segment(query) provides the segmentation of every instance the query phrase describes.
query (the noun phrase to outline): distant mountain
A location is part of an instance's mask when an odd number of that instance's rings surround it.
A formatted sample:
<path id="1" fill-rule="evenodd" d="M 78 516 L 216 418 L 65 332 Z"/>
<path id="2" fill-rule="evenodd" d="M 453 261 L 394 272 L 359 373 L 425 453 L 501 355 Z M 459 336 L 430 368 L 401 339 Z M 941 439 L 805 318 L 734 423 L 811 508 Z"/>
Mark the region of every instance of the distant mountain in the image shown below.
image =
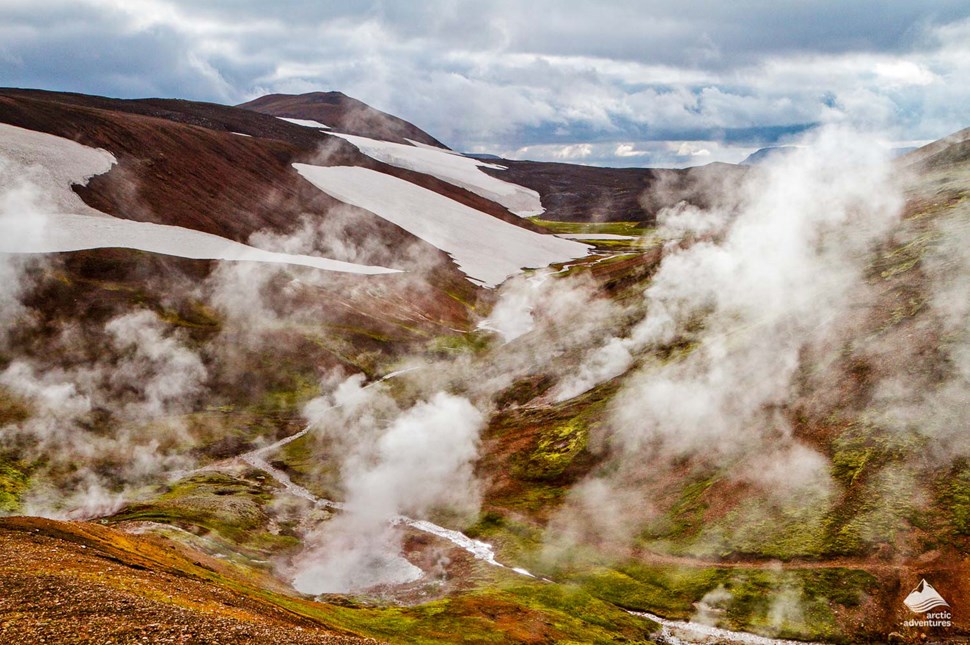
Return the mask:
<path id="1" fill-rule="evenodd" d="M 775 147 L 770 147 L 762 148 L 751 154 L 742 161 L 740 165 L 756 165 L 783 157 L 798 149 L 793 146 L 779 146 Z"/>
<path id="2" fill-rule="evenodd" d="M 430 145 L 448 149 L 445 145 L 426 132 L 404 120 L 376 109 L 358 100 L 336 91 L 307 93 L 300 95 L 270 94 L 239 105 L 238 107 L 275 116 L 314 120 L 345 133 L 401 143 L 411 140 Z"/>
<path id="3" fill-rule="evenodd" d="M 709 205 L 713 196 L 721 193 L 718 187 L 738 180 L 747 172 L 746 168 L 732 164 L 716 163 L 684 169 L 616 168 L 545 162 L 503 160 L 499 162 L 506 170 L 486 170 L 491 174 L 539 192 L 545 211 L 542 218 L 570 222 L 596 221 L 600 222 L 633 221 L 651 225 L 656 222 L 657 213 L 664 208 L 687 202 L 701 207 Z"/>

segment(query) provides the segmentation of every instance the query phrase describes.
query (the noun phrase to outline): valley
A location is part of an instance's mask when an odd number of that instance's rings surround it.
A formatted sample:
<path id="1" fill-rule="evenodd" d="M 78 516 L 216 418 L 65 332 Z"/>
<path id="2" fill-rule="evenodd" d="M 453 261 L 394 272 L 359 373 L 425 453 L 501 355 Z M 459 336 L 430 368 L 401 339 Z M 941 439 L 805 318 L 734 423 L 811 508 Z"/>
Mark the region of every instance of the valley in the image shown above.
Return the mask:
<path id="1" fill-rule="evenodd" d="M 0 512 L 1 636 L 24 642 L 350 642 L 816 643 L 925 642 L 901 601 L 926 577 L 954 608 L 950 638 L 968 635 L 970 475 L 966 440 L 970 191 L 970 129 L 893 159 L 870 136 L 838 127 L 806 135 L 805 148 L 753 168 L 717 163 L 689 170 L 613 169 L 463 156 L 413 125 L 339 94 L 272 95 L 235 107 L 179 100 L 124 100 L 7 88 L 0 91 Z"/>

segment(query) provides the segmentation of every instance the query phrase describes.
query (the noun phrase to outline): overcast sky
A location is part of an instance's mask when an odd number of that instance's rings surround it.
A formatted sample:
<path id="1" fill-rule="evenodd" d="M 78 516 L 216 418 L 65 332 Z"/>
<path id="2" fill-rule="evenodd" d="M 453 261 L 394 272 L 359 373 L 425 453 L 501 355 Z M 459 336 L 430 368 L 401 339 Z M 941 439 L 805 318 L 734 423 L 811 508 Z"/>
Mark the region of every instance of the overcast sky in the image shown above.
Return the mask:
<path id="1" fill-rule="evenodd" d="M 269 92 L 296 93 L 336 89 L 409 120 L 456 149 L 525 158 L 617 165 L 692 165 L 716 160 L 737 161 L 757 147 L 782 143 L 813 124 L 840 119 L 882 129 L 896 142 L 931 140 L 970 125 L 970 1 L 832 1 L 764 2 L 724 1 L 419 0 L 375 2 L 292 0 L 0 0 L 0 85 L 72 91 L 128 98 L 162 96 L 235 104 Z"/>

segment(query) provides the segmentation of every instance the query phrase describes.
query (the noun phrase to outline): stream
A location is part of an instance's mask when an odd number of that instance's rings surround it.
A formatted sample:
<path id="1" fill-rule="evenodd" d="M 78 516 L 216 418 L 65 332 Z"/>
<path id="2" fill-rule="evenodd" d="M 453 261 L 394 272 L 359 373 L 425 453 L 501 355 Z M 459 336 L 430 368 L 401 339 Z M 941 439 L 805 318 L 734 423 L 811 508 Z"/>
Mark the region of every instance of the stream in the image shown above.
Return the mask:
<path id="1" fill-rule="evenodd" d="M 649 619 L 661 625 L 661 630 L 658 638 L 669 645 L 823 645 L 819 643 L 772 638 L 749 633 L 728 630 L 690 621 L 678 621 L 666 619 L 648 612 L 630 611 L 631 614 Z"/>
<path id="2" fill-rule="evenodd" d="M 307 500 L 319 506 L 335 510 L 347 510 L 347 506 L 342 503 L 318 497 L 307 489 L 293 482 L 287 474 L 271 465 L 265 456 L 304 436 L 311 431 L 313 424 L 309 424 L 300 431 L 276 442 L 240 455 L 238 459 L 266 473 L 282 485 L 288 493 Z M 419 520 L 404 516 L 396 516 L 389 521 L 394 525 L 403 525 L 448 541 L 476 558 L 493 566 L 507 569 L 521 575 L 534 578 L 533 574 L 524 569 L 503 564 L 496 559 L 494 549 L 490 544 L 467 536 L 460 532 L 443 527 L 426 520 Z M 423 366 L 415 366 L 392 372 L 366 386 L 368 388 L 382 382 L 421 368 Z M 331 410 L 339 406 L 332 406 Z"/>

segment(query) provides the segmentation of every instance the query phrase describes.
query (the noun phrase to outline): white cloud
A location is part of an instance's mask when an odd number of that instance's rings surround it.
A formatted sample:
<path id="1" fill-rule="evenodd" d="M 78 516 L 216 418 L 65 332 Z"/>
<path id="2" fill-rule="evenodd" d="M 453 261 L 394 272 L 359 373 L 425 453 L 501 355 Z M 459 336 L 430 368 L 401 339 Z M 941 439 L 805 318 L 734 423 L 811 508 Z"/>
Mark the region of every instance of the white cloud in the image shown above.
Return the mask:
<path id="1" fill-rule="evenodd" d="M 468 2 L 309 4 L 278 9 L 254 2 L 211 2 L 87 0 L 82 6 L 70 3 L 5 3 L 0 12 L 1 58 L 23 62 L 11 68 L 8 84 L 108 94 L 151 94 L 236 102 L 267 92 L 337 89 L 411 121 L 458 148 L 471 149 L 492 144 L 509 150 L 553 144 L 561 146 L 559 159 L 652 159 L 622 146 L 645 140 L 745 139 L 748 146 L 773 142 L 799 124 L 840 120 L 892 128 L 897 138 L 935 138 L 965 126 L 970 88 L 963 81 L 970 70 L 970 10 L 943 3 L 897 4 L 874 13 L 862 3 L 830 12 L 826 5 L 736 8 L 729 4 L 681 5 L 617 1 L 606 7 L 589 2 L 552 3 Z M 609 142 L 617 154 L 579 147 Z M 759 29 L 770 13 L 774 30 Z M 714 160 L 719 152 L 704 144 Z"/>

